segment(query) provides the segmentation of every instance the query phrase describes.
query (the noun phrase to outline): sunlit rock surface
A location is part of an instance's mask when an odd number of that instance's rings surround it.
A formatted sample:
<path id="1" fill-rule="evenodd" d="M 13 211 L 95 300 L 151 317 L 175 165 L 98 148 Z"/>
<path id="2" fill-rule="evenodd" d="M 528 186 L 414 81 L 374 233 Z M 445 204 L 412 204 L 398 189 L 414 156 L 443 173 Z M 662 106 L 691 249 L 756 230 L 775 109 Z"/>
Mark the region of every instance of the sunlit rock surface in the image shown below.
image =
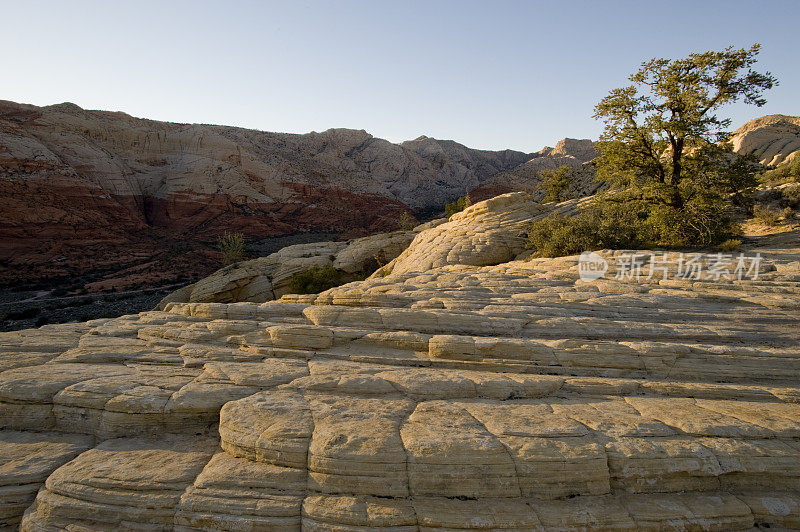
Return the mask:
<path id="1" fill-rule="evenodd" d="M 800 117 L 781 115 L 768 115 L 747 122 L 733 133 L 731 137 L 731 142 L 735 151 L 741 153 L 753 154 L 763 165 L 776 166 L 793 161 L 800 153 Z"/>
<path id="2" fill-rule="evenodd" d="M 623 274 L 627 251 L 599 252 L 610 264 L 605 277 L 591 282 L 579 279 L 578 258 L 515 260 L 492 265 L 414 263 L 412 245 L 401 269 L 315 295 L 289 296 L 266 303 L 169 303 L 163 311 L 1 334 L 0 377 L 0 523 L 25 530 L 391 530 L 749 530 L 755 527 L 800 529 L 800 272 L 784 259 L 767 259 L 756 266 L 757 278 L 676 278 L 670 266 L 648 279 L 648 259 L 639 279 Z M 487 206 L 478 204 L 455 220 L 468 227 Z"/>
<path id="3" fill-rule="evenodd" d="M 342 242 L 331 241 L 287 246 L 276 252 L 265 257 L 244 261 L 224 267 L 196 283 L 184 287 L 166 296 L 158 305 L 161 310 L 169 302 L 264 302 L 273 300 L 288 292 L 292 276 L 316 266 L 331 265 L 344 276 L 350 279 L 363 272 L 370 273 L 375 266 L 391 261 L 404 251 L 419 232 L 439 224 L 445 220 L 435 220 L 412 229 L 374 235 Z"/>

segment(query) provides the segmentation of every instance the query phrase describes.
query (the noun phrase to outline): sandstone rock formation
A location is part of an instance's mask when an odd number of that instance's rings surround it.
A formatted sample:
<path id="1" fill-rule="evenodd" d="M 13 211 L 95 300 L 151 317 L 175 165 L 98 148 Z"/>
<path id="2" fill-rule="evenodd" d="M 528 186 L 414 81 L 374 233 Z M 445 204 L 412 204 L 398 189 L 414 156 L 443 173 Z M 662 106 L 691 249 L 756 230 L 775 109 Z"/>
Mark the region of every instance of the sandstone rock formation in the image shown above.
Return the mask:
<path id="1" fill-rule="evenodd" d="M 420 232 L 404 252 L 375 274 L 382 276 L 392 272 L 422 271 L 447 265 L 456 264 L 479 266 L 493 265 L 507 262 L 524 252 L 531 221 L 542 218 L 556 212 L 563 213 L 574 212 L 580 203 L 590 199 L 571 200 L 555 205 L 551 204 L 543 205 L 534 201 L 528 193 L 515 192 L 502 195 L 477 203 L 454 215 L 446 222 Z"/>
<path id="2" fill-rule="evenodd" d="M 732 134 L 731 140 L 734 150 L 738 153 L 754 153 L 761 163 L 770 166 L 777 166 L 791 161 L 800 155 L 800 117 L 795 117 L 783 115 L 770 115 L 747 122 Z"/>
<path id="3" fill-rule="evenodd" d="M 222 231 L 242 231 L 251 240 L 290 234 L 321 231 L 340 233 L 345 239 L 396 229 L 399 214 L 406 209 L 429 212 L 469 191 L 475 201 L 514 191 L 524 191 L 541 201 L 540 171 L 568 164 L 576 173 L 570 193 L 576 198 L 592 194 L 601 187 L 589 162 L 597 155 L 592 141 L 569 139 L 534 153 L 474 150 L 452 141 L 423 137 L 396 145 L 359 130 L 336 129 L 303 135 L 272 133 L 221 126 L 167 123 L 135 118 L 123 113 L 85 110 L 71 103 L 39 107 L 0 100 L 0 251 L 0 284 L 71 278 L 94 271 L 97 286 L 129 287 L 181 281 L 176 272 L 194 278 L 211 273 L 220 264 L 211 244 Z M 738 152 L 756 152 L 763 162 L 774 165 L 796 157 L 800 127 L 797 118 L 773 115 L 745 123 L 732 138 Z"/>
<path id="4" fill-rule="evenodd" d="M 566 138 L 558 142 L 555 148 L 547 147 L 534 154 L 533 158 L 513 169 L 498 173 L 486 180 L 471 193 L 471 197 L 477 200 L 487 199 L 500 194 L 517 191 L 526 192 L 539 202 L 544 198 L 545 192 L 541 187 L 540 171 L 545 170 L 553 170 L 564 165 L 570 167 L 573 173 L 571 183 L 568 192 L 571 197 L 582 197 L 594 194 L 602 188 L 602 183 L 596 182 L 596 173 L 590 163 L 598 154 L 592 141 Z"/>
<path id="5" fill-rule="evenodd" d="M 0 283 L 18 279 L 17 268 L 25 266 L 27 280 L 112 267 L 143 266 L 143 270 L 164 275 L 179 269 L 169 254 L 170 247 L 183 247 L 172 253 L 184 257 L 183 263 L 210 274 L 211 260 L 198 251 L 197 242 L 212 242 L 223 231 L 243 231 L 249 239 L 316 230 L 332 231 L 354 236 L 396 229 L 399 212 L 409 209 L 438 208 L 494 174 L 514 167 L 530 158 L 529 154 L 509 150 L 494 152 L 470 149 L 454 142 L 423 138 L 396 145 L 362 131 L 339 129 L 302 135 L 271 133 L 221 126 L 176 124 L 134 118 L 123 113 L 85 110 L 71 103 L 40 107 L 0 101 L 0 192 L 4 199 L 0 213 Z"/>
<path id="6" fill-rule="evenodd" d="M 526 252 L 525 246 L 531 221 L 555 213 L 571 213 L 590 198 L 543 205 L 533 201 L 529 194 L 517 192 L 503 195 L 476 204 L 446 219 L 440 219 L 417 226 L 414 230 L 375 235 L 346 242 L 326 242 L 289 246 L 269 256 L 229 266 L 194 284 L 179 289 L 162 300 L 159 309 L 171 302 L 267 302 L 286 294 L 291 276 L 315 265 L 329 264 L 346 275 L 366 272 L 366 266 L 378 258 L 381 265 L 372 275 L 376 277 L 384 277 L 391 273 L 425 270 L 451 264 L 483 266 L 507 262 Z"/>
<path id="7" fill-rule="evenodd" d="M 418 232 L 438 223 L 422 224 L 413 230 L 374 235 L 345 242 L 323 242 L 288 246 L 269 256 L 242 262 L 228 266 L 193 284 L 182 288 L 164 298 L 160 303 L 159 309 L 171 302 L 266 302 L 277 298 L 286 293 L 292 276 L 316 265 L 321 266 L 329 264 L 350 278 L 375 265 L 385 264 L 395 258 L 407 247 Z"/>
<path id="8" fill-rule="evenodd" d="M 346 284 L 318 295 L 288 296 L 265 303 L 169 303 L 162 311 L 0 334 L 0 524 L 24 530 L 392 530 L 735 530 L 800 528 L 800 332 L 800 272 L 779 254 L 757 267 L 758 278 L 697 278 L 617 276 L 631 250 L 599 252 L 610 263 L 606 277 L 591 282 L 580 280 L 577 256 L 477 265 L 469 254 L 431 261 L 411 248 L 389 275 Z M 434 229 L 473 226 L 461 236 L 478 246 L 481 222 L 487 233 L 524 210 L 537 214 L 525 195 L 516 194 L 475 206 Z M 443 246 L 459 244 L 441 232 Z"/>

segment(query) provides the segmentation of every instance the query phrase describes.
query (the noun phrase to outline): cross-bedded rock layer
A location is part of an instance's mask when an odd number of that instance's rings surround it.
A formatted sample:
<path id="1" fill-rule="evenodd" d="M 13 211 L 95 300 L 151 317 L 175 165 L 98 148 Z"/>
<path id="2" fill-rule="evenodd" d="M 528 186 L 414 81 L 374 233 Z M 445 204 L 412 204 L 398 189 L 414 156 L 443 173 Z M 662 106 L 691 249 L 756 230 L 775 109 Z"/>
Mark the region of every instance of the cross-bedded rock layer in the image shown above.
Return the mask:
<path id="1" fill-rule="evenodd" d="M 800 404 L 798 334 L 800 275 L 766 270 L 757 280 L 579 281 L 576 257 L 510 262 L 495 266 L 446 266 L 352 283 L 316 296 L 290 296 L 266 304 L 170 303 L 165 311 L 3 334 L 0 381 L 0 507 L 4 524 L 28 530 L 532 530 L 746 530 L 758 525 L 800 529 Z"/>
<path id="2" fill-rule="evenodd" d="M 575 209 L 575 201 L 545 208 L 519 193 L 476 204 L 445 222 L 420 230 L 407 250 L 372 278 L 313 295 L 290 295 L 264 303 L 170 302 L 162 311 L 0 334 L 0 526 L 28 531 L 205 530 L 413 531 L 418 530 L 747 530 L 758 526 L 800 530 L 800 271 L 790 257 L 773 253 L 742 276 L 709 271 L 694 278 L 677 277 L 680 256 L 626 251 L 600 251 L 610 268 L 603 279 L 581 281 L 578 257 L 524 260 L 524 226 L 553 209 Z M 720 255 L 691 257 L 712 264 Z M 643 273 L 638 276 L 629 268 L 635 261 Z"/>

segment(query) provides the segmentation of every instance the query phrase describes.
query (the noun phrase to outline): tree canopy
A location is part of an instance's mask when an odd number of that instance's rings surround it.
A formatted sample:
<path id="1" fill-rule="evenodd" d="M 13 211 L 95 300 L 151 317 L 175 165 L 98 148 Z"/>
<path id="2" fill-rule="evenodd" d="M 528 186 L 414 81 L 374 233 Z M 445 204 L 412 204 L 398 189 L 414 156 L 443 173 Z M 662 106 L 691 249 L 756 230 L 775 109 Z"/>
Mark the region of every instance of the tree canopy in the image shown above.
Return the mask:
<path id="1" fill-rule="evenodd" d="M 601 156 L 597 163 L 598 177 L 616 185 L 632 186 L 650 183 L 678 187 L 685 178 L 693 178 L 708 170 L 708 162 L 725 146 L 717 146 L 729 136 L 726 130 L 731 122 L 718 116 L 715 112 L 723 106 L 740 100 L 760 107 L 766 102 L 763 93 L 777 84 L 777 80 L 768 72 L 762 74 L 752 70 L 761 45 L 755 44 L 748 48 L 694 53 L 683 59 L 652 59 L 643 63 L 638 71 L 630 76 L 631 85 L 613 90 L 596 106 L 594 117 L 606 123 L 599 145 Z M 673 189 L 668 201 L 679 207 L 685 197 Z"/>
<path id="2" fill-rule="evenodd" d="M 755 44 L 749 48 L 694 53 L 683 59 L 650 59 L 628 78 L 632 84 L 611 91 L 595 108 L 594 117 L 606 123 L 598 145 L 600 156 L 593 162 L 599 179 L 611 185 L 575 217 L 555 217 L 534 222 L 530 235 L 530 246 L 541 254 L 567 254 L 606 247 L 649 248 L 655 247 L 692 248 L 718 245 L 735 236 L 740 230 L 731 215 L 733 205 L 747 206 L 749 194 L 758 183 L 756 175 L 760 168 L 754 158 L 735 154 L 727 141 L 730 121 L 716 113 L 723 106 L 739 101 L 758 106 L 765 105 L 764 92 L 779 83 L 769 72 L 759 73 L 753 69 L 761 45 Z"/>
<path id="3" fill-rule="evenodd" d="M 568 165 L 563 165 L 554 170 L 545 169 L 539 172 L 542 187 L 545 191 L 544 202 L 554 202 L 563 201 L 569 199 L 569 188 L 573 178 L 573 171 Z"/>

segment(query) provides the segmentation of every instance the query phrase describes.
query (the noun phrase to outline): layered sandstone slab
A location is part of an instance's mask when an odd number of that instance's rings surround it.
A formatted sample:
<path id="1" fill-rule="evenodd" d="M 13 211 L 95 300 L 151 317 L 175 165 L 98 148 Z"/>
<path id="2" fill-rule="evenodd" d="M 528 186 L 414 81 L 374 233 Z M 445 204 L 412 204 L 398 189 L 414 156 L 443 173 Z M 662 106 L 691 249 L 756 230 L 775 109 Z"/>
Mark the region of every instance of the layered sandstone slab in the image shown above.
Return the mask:
<path id="1" fill-rule="evenodd" d="M 18 524 L 20 516 L 33 501 L 39 488 L 48 476 L 57 468 L 93 446 L 94 438 L 85 435 L 33 432 L 22 432 L 3 430 L 0 434 L 0 529 L 12 528 Z"/>
<path id="2" fill-rule="evenodd" d="M 0 374 L 0 455 L 13 457 L 0 466 L 0 504 L 6 524 L 28 530 L 392 530 L 735 530 L 800 528 L 800 305 L 800 278 L 782 257 L 761 261 L 748 278 L 678 277 L 673 265 L 650 277 L 625 273 L 633 251 L 599 251 L 610 265 L 605 279 L 580 280 L 578 257 L 505 261 L 498 264 L 432 264 L 452 242 L 443 231 L 439 245 L 417 241 L 392 273 L 345 285 L 314 296 L 288 296 L 267 303 L 168 303 L 162 311 L 2 335 L 0 343 L 9 365 Z M 512 219 L 528 204 L 533 217 L 537 208 L 523 195 L 463 212 L 461 238 L 476 241 L 499 226 L 491 220 Z M 657 254 L 661 265 L 679 256 Z M 696 259 L 713 262 L 714 253 Z"/>

